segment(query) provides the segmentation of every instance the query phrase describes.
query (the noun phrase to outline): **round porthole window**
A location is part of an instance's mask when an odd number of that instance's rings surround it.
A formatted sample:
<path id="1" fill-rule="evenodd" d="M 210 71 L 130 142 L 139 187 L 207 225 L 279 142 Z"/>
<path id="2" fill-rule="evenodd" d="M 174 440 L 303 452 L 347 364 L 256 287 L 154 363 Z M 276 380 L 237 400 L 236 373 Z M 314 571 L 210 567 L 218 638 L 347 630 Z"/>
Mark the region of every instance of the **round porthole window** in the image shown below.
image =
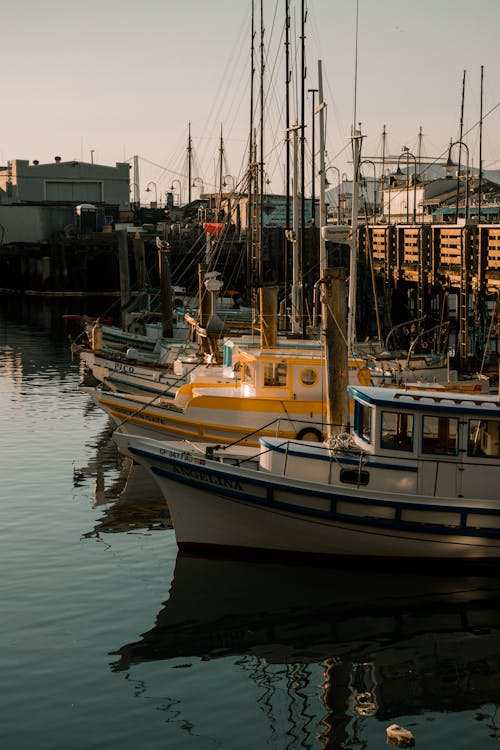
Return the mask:
<path id="1" fill-rule="evenodd" d="M 311 368 L 305 368 L 301 373 L 300 377 L 301 383 L 305 386 L 311 386 L 315 384 L 318 379 L 318 375 L 317 371 Z"/>

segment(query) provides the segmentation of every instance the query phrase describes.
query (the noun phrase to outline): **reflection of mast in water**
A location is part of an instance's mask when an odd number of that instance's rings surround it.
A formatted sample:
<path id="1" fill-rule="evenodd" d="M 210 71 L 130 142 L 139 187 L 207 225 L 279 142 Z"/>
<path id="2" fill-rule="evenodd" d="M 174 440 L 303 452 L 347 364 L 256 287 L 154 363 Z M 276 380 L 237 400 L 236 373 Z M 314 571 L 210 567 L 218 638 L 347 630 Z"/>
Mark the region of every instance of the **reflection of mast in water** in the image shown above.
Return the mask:
<path id="1" fill-rule="evenodd" d="M 347 710 L 349 690 L 351 675 L 351 664 L 337 657 L 331 657 L 323 660 L 324 679 L 320 698 L 325 712 L 319 723 L 323 728 L 319 738 L 322 747 L 326 750 L 333 748 L 339 748 L 344 746 L 348 737 L 347 728 L 351 720 Z"/>
<path id="2" fill-rule="evenodd" d="M 430 711 L 452 713 L 475 710 L 500 702 L 500 578 L 386 573 L 375 570 L 359 570 L 235 558 L 211 558 L 178 554 L 167 600 L 163 604 L 151 629 L 112 653 L 118 658 L 110 667 L 115 672 L 129 672 L 139 664 L 199 657 L 209 670 L 209 661 L 233 656 L 235 668 L 243 669 L 255 687 L 251 699 L 262 714 L 268 739 L 292 750 L 298 747 L 331 750 L 363 743 L 368 721 L 390 721 L 396 716 L 416 716 Z"/>
<path id="3" fill-rule="evenodd" d="M 98 536 L 102 533 L 117 532 L 124 532 L 141 529 L 154 530 L 172 529 L 172 523 L 167 504 L 150 474 L 142 467 L 125 458 L 120 472 L 117 479 L 106 489 L 103 472 L 98 471 L 95 484 L 95 498 L 94 507 L 105 506 L 104 513 L 92 531 L 83 536 L 87 537 Z"/>
<path id="4" fill-rule="evenodd" d="M 250 680 L 262 691 L 256 702 L 261 709 L 268 722 L 270 737 L 276 739 L 284 750 L 293 750 L 298 747 L 305 748 L 312 748 L 310 742 L 313 732 L 311 725 L 316 717 L 309 707 L 307 691 L 311 683 L 311 671 L 308 665 L 300 662 L 285 664 L 284 673 L 280 665 L 269 664 L 266 659 L 251 655 L 247 655 L 237 661 L 237 665 L 246 672 Z M 283 708 L 279 705 L 284 696 L 282 687 L 285 674 L 287 705 Z M 286 708 L 286 728 L 284 736 L 279 724 L 279 718 L 285 714 Z"/>
<path id="5" fill-rule="evenodd" d="M 291 750 L 297 747 L 311 747 L 308 741 L 313 735 L 311 724 L 316 718 L 309 705 L 307 691 L 311 683 L 311 670 L 307 664 L 297 663 L 286 666 L 287 680 L 287 691 L 290 698 L 288 714 L 288 727 L 286 732 L 287 740 L 285 747 Z"/>
<path id="6" fill-rule="evenodd" d="M 113 427 L 111 422 L 108 422 L 106 426 L 96 438 L 92 446 L 96 453 L 89 460 L 87 465 L 73 471 L 73 486 L 77 487 L 85 483 L 88 478 L 97 477 L 99 473 L 103 473 L 109 470 L 120 471 L 123 463 L 123 460 L 117 449 L 116 445 L 112 439 Z"/>
<path id="7" fill-rule="evenodd" d="M 172 525 L 168 507 L 151 474 L 145 469 L 119 453 L 112 438 L 113 426 L 110 421 L 96 439 L 94 446 L 96 452 L 86 466 L 73 470 L 73 487 L 83 486 L 89 479 L 94 478 L 94 508 L 104 507 L 104 514 L 92 531 L 88 532 L 84 537 L 99 536 L 99 532 L 125 532 L 134 529 L 171 529 Z"/>

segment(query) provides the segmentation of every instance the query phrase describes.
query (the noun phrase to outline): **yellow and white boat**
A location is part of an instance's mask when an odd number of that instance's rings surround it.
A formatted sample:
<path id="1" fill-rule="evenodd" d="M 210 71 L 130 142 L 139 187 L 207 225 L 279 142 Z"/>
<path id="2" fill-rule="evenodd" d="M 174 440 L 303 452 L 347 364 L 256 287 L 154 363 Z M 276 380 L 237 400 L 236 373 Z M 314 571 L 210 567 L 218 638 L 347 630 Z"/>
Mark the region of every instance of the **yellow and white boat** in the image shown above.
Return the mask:
<path id="1" fill-rule="evenodd" d="M 117 426 L 129 433 L 169 439 L 182 437 L 193 440 L 226 444 L 237 442 L 242 445 L 258 446 L 260 437 L 273 436 L 294 439 L 322 440 L 327 431 L 325 404 L 324 356 L 320 350 L 295 349 L 291 350 L 249 348 L 239 350 L 237 376 L 234 381 L 190 382 L 180 386 L 174 396 L 157 396 L 152 399 L 137 394 L 115 393 L 100 389 L 95 390 L 95 402 L 111 416 Z M 354 384 L 368 384 L 369 372 L 363 359 L 349 361 L 349 369 L 345 379 Z"/>

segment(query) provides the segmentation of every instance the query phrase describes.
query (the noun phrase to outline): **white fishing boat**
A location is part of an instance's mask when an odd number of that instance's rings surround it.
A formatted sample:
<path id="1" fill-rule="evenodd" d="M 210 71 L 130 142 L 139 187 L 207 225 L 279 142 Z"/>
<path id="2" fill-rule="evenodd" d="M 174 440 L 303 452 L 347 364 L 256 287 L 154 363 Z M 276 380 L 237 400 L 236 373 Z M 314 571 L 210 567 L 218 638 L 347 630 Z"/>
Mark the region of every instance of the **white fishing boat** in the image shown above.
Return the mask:
<path id="1" fill-rule="evenodd" d="M 78 355 L 85 368 L 83 379 L 84 386 L 88 381 L 88 373 L 96 381 L 103 384 L 112 391 L 144 394 L 150 397 L 160 394 L 175 396 L 175 389 L 186 382 L 188 372 L 199 372 L 199 368 L 203 368 L 203 359 L 198 352 L 198 347 L 183 343 L 176 346 L 170 342 L 165 358 L 160 357 L 160 361 L 148 361 L 137 351 L 129 349 L 126 353 L 97 351 L 89 348 L 79 348 Z M 174 362 L 180 363 L 174 367 Z"/>
<path id="2" fill-rule="evenodd" d="M 319 444 L 270 438 L 261 439 L 259 450 L 192 445 L 187 442 L 165 442 L 114 432 L 120 450 L 151 469 L 168 502 L 179 547 L 186 550 L 249 550 L 262 552 L 414 560 L 439 560 L 470 563 L 500 560 L 500 500 L 498 490 L 500 471 L 500 399 L 495 396 L 353 386 L 349 388 L 354 402 L 354 430 L 351 436 Z"/>

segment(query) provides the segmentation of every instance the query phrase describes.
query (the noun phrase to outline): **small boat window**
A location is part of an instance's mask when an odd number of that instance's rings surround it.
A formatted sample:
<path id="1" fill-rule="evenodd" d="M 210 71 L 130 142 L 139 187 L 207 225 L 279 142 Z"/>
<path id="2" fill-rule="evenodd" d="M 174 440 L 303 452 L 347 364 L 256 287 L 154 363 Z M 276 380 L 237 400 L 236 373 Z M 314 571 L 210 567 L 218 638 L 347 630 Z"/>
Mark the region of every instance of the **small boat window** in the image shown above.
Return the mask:
<path id="1" fill-rule="evenodd" d="M 264 365 L 264 386 L 285 387 L 287 380 L 287 367 L 286 363 L 279 363 L 269 362 Z"/>
<path id="2" fill-rule="evenodd" d="M 383 411 L 381 418 L 381 447 L 387 449 L 405 451 L 413 451 L 413 415 Z"/>
<path id="3" fill-rule="evenodd" d="M 354 410 L 354 430 L 357 435 L 367 442 L 371 442 L 371 428 L 372 410 L 369 406 L 365 405 L 358 401 L 355 401 Z"/>
<path id="4" fill-rule="evenodd" d="M 422 444 L 422 453 L 432 453 L 457 455 L 458 420 L 453 418 L 444 417 L 424 416 L 423 419 Z"/>
<path id="5" fill-rule="evenodd" d="M 493 420 L 471 419 L 468 426 L 468 456 L 491 457 L 500 458 L 500 420 Z"/>
<path id="6" fill-rule="evenodd" d="M 318 375 L 317 371 L 311 368 L 306 368 L 301 371 L 300 375 L 300 379 L 301 383 L 305 386 L 313 386 L 318 380 Z"/>

